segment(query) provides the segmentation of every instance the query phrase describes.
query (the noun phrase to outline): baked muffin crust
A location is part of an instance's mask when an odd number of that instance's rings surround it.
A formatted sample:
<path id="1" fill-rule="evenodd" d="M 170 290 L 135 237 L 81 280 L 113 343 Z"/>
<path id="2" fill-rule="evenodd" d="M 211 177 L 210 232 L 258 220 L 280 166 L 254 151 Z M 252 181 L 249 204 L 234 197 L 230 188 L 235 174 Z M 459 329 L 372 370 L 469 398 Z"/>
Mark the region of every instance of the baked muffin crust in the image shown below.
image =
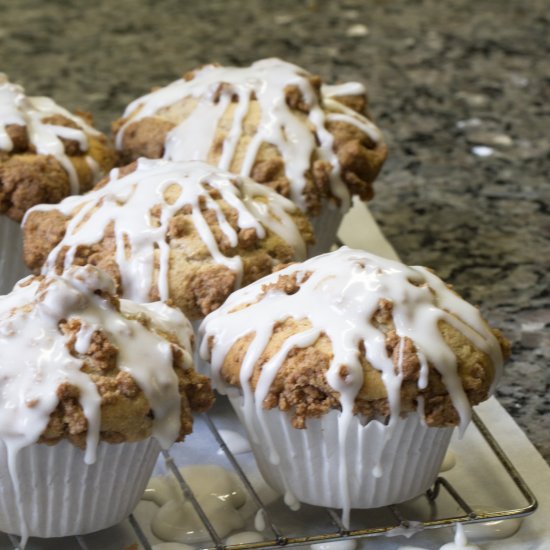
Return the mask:
<path id="1" fill-rule="evenodd" d="M 201 356 L 212 363 L 212 374 L 218 389 L 237 385 L 243 392 L 252 391 L 266 409 L 276 408 L 292 413 L 294 428 L 305 428 L 307 418 L 318 417 L 333 409 L 345 410 L 369 420 L 382 420 L 419 410 L 428 425 L 440 427 L 467 424 L 472 406 L 488 398 L 500 373 L 502 357 L 509 354 L 508 342 L 498 332 L 490 329 L 474 307 L 465 302 L 426 268 L 410 268 L 398 263 L 344 247 L 338 251 L 290 266 L 233 294 L 221 308 L 206 318 L 201 326 L 202 341 Z"/>
<path id="2" fill-rule="evenodd" d="M 214 402 L 209 380 L 194 370 L 192 359 L 193 334 L 189 321 L 177 310 L 163 303 L 141 305 L 118 299 L 111 279 L 104 273 L 91 266 L 71 268 L 63 277 L 53 275 L 27 278 L 8 295 L 0 297 L 0 361 L 2 404 L 0 408 L 0 435 L 5 442 L 19 446 L 21 441 L 54 444 L 63 438 L 93 454 L 98 441 L 113 443 L 138 441 L 154 435 L 165 448 L 192 431 L 192 413 L 205 410 Z"/>
<path id="3" fill-rule="evenodd" d="M 23 225 L 25 260 L 30 269 L 61 272 L 70 265 L 92 264 L 104 269 L 113 277 L 122 296 L 141 302 L 172 299 L 191 320 L 202 317 L 220 305 L 233 290 L 271 272 L 275 265 L 305 258 L 307 245 L 313 241 L 312 229 L 305 217 L 291 202 L 257 183 L 197 162 L 180 163 L 158 160 L 140 159 L 137 163 L 113 173 L 92 192 L 82 197 L 71 197 L 56 206 L 37 206 L 29 212 Z"/>
<path id="4" fill-rule="evenodd" d="M 188 73 L 181 79 L 136 100 L 128 106 L 122 118 L 113 124 L 118 148 L 127 163 L 141 156 L 178 160 L 205 160 L 222 168 L 251 177 L 258 182 L 268 185 L 292 200 L 311 215 L 318 215 L 324 202 L 333 201 L 344 210 L 348 208 L 351 195 L 357 195 L 365 201 L 373 196 L 372 185 L 386 157 L 387 151 L 380 132 L 369 118 L 365 88 L 355 82 L 340 86 L 322 87 L 320 78 L 296 66 L 278 59 L 263 59 L 245 68 L 208 65 Z"/>
<path id="5" fill-rule="evenodd" d="M 104 135 L 93 128 L 91 117 L 88 113 L 72 114 L 46 97 L 27 97 L 22 87 L 11 83 L 0 72 L 0 214 L 4 214 L 19 222 L 31 206 L 41 203 L 56 203 L 69 195 L 88 191 L 106 173 L 114 166 L 116 154 Z"/>

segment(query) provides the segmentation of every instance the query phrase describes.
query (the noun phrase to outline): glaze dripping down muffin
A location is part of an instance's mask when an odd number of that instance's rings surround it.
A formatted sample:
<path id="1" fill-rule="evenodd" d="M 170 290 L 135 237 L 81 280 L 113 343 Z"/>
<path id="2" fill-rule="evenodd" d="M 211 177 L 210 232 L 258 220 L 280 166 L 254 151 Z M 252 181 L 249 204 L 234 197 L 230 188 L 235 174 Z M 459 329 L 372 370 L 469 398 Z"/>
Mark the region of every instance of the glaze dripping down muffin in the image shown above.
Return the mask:
<path id="1" fill-rule="evenodd" d="M 35 204 L 58 202 L 68 195 L 86 192 L 115 165 L 115 154 L 104 135 L 92 127 L 89 115 L 82 113 L 76 115 L 56 104 L 51 98 L 26 96 L 23 87 L 9 82 L 6 76 L 0 73 L 0 214 L 4 214 L 16 221 L 20 221 L 27 210 Z"/>
<path id="2" fill-rule="evenodd" d="M 317 213 L 321 206 L 321 199 L 329 198 L 348 204 L 350 194 L 358 194 L 363 200 L 372 196 L 371 186 L 386 156 L 386 149 L 380 132 L 367 116 L 367 102 L 364 88 L 359 85 L 326 87 L 323 95 L 320 78 L 295 65 L 276 59 L 264 59 L 244 68 L 209 65 L 188 73 L 183 78 L 133 101 L 127 108 L 123 118 L 115 124 L 118 147 L 128 162 L 142 156 L 178 160 L 204 160 L 270 185 L 293 200 L 304 210 Z"/>
<path id="3" fill-rule="evenodd" d="M 326 251 L 333 241 L 341 216 L 349 207 L 352 195 L 368 201 L 373 195 L 372 185 L 386 157 L 387 151 L 381 133 L 368 116 L 365 88 L 358 83 L 322 87 L 320 78 L 293 64 L 277 59 L 263 59 L 243 68 L 208 65 L 187 74 L 181 79 L 135 100 L 127 107 L 123 117 L 114 124 L 117 148 L 128 162 L 140 156 L 178 160 L 202 160 L 251 178 L 276 190 L 296 203 L 302 211 L 313 217 L 318 242 L 312 253 Z"/>
<path id="4" fill-rule="evenodd" d="M 191 320 L 202 317 L 220 305 L 234 289 L 271 272 L 275 265 L 306 258 L 306 245 L 313 239 L 310 225 L 302 213 L 288 200 L 266 187 L 203 163 L 140 159 L 137 163 L 114 172 L 92 192 L 80 197 L 69 197 L 56 206 L 41 205 L 31 210 L 24 221 L 24 249 L 26 262 L 31 269 L 60 272 L 74 264 L 94 264 L 109 272 L 115 280 L 122 296 L 137 301 L 172 300 Z"/>
<path id="5" fill-rule="evenodd" d="M 105 137 L 91 126 L 91 119 L 87 114 L 74 115 L 47 97 L 28 97 L 21 86 L 11 83 L 4 74 L 0 74 L 0 295 L 8 293 L 19 279 L 29 274 L 21 256 L 22 238 L 20 222 L 29 208 L 40 203 L 56 203 L 69 195 L 87 191 L 114 166 L 116 154 Z"/>
<path id="6" fill-rule="evenodd" d="M 263 474 L 274 486 L 308 503 L 344 508 L 346 521 L 351 507 L 375 507 L 412 498 L 428 488 L 437 472 L 454 425 L 465 429 L 471 417 L 472 406 L 488 398 L 500 376 L 503 358 L 508 352 L 508 344 L 498 331 L 491 330 L 476 308 L 464 301 L 427 268 L 409 267 L 362 251 L 346 248 L 289 266 L 233 294 L 222 307 L 208 316 L 201 325 L 201 356 L 210 363 L 214 385 L 227 393 L 248 430 Z M 300 478 L 318 467 L 319 471 L 314 484 Z"/>
<path id="7" fill-rule="evenodd" d="M 0 298 L 0 338 L 3 405 L 1 411 L 0 433 L 5 442 L 14 434 L 29 441 L 54 444 L 65 438 L 80 447 L 86 447 L 92 458 L 94 448 L 100 440 L 115 443 L 136 441 L 154 435 L 166 447 L 192 431 L 192 410 L 204 410 L 212 401 L 208 380 L 194 371 L 191 354 L 193 334 L 189 321 L 177 310 L 161 303 L 141 305 L 117 298 L 112 279 L 92 266 L 71 268 L 64 276 L 41 276 L 25 279 L 10 294 Z"/>
<path id="8" fill-rule="evenodd" d="M 396 416 L 416 410 L 422 399 L 423 414 L 428 425 L 441 427 L 468 423 L 471 405 L 486 400 L 500 371 L 502 360 L 500 343 L 505 341 L 489 329 L 475 308 L 462 300 L 426 268 L 412 268 L 359 251 L 343 248 L 337 252 L 288 267 L 231 296 L 227 302 L 204 322 L 203 354 L 211 357 L 218 384 L 250 385 L 255 392 L 261 387 L 263 406 L 293 411 L 295 427 L 304 428 L 307 417 L 316 417 L 332 409 L 345 408 L 368 419 Z M 262 318 L 262 325 L 245 330 L 247 317 Z"/>

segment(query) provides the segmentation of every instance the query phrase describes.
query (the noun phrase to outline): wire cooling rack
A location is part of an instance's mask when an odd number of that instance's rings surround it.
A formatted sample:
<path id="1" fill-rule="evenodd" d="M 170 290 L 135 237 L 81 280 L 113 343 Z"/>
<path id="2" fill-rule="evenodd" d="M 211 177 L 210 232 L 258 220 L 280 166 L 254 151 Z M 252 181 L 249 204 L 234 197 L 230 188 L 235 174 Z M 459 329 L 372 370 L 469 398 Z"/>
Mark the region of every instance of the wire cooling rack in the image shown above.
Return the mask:
<path id="1" fill-rule="evenodd" d="M 457 523 L 479 523 L 523 517 L 534 512 L 537 507 L 536 498 L 478 415 L 474 414 L 472 429 L 477 430 L 487 448 L 484 454 L 489 472 L 499 467 L 505 475 L 508 488 L 502 487 L 502 475 L 499 484 L 499 492 L 508 494 L 501 504 L 485 510 L 472 500 L 472 495 L 463 487 L 464 475 L 454 480 L 450 472 L 439 476 L 430 490 L 424 495 L 408 503 L 393 505 L 374 510 L 352 510 L 349 530 L 341 523 L 339 512 L 333 509 L 304 505 L 296 512 L 289 511 L 280 498 L 265 503 L 242 464 L 241 455 L 234 455 L 222 437 L 224 428 L 237 425 L 238 421 L 224 400 L 220 400 L 212 412 L 197 418 L 195 431 L 216 461 L 223 460 L 238 477 L 254 507 L 262 514 L 265 525 L 263 542 L 227 545 L 217 532 L 211 520 L 201 506 L 180 470 L 182 463 L 181 455 L 174 448 L 163 453 L 161 466 L 173 476 L 199 516 L 210 539 L 203 542 L 198 547 L 211 550 L 250 550 L 269 549 L 380 536 L 404 535 L 409 536 L 423 530 L 452 526 Z M 137 513 L 131 515 L 125 525 L 101 533 L 46 541 L 30 539 L 27 550 L 74 550 L 121 550 L 142 548 L 152 550 L 155 543 L 146 520 L 139 519 Z M 19 537 L 7 535 L 0 549 L 19 548 Z M 494 490 L 494 483 L 487 478 L 485 490 Z M 192 463 L 194 457 L 187 451 L 188 460 Z"/>

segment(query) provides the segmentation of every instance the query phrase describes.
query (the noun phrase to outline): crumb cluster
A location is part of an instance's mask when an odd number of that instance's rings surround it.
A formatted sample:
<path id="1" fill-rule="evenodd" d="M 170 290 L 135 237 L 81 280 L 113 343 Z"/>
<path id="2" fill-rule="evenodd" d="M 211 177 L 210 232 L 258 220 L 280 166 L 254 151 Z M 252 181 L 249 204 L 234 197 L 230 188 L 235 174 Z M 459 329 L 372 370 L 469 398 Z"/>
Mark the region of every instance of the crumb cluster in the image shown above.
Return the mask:
<path id="1" fill-rule="evenodd" d="M 26 211 L 34 205 L 44 203 L 57 203 L 70 194 L 70 181 L 68 173 L 55 156 L 37 153 L 29 137 L 26 126 L 11 124 L 6 126 L 6 131 L 14 146 L 10 152 L 0 150 L 0 214 L 4 214 L 17 221 L 21 221 Z M 116 155 L 103 134 L 87 134 L 88 150 L 82 151 L 79 141 L 61 138 L 65 154 L 70 160 L 76 172 L 82 193 L 91 189 L 96 181 L 94 171 L 86 159 L 88 155 L 95 161 L 102 173 L 108 172 L 115 165 Z M 71 128 L 78 128 L 73 121 L 60 114 L 43 118 L 42 123 Z M 91 120 L 90 116 L 79 112 L 80 116 Z"/>

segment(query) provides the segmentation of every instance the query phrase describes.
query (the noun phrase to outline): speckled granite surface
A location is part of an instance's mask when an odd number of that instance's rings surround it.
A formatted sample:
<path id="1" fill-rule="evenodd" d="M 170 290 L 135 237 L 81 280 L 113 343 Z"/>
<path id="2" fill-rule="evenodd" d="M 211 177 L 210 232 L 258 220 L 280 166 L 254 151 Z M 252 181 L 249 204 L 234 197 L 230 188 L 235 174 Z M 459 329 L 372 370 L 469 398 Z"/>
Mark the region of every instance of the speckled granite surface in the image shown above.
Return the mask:
<path id="1" fill-rule="evenodd" d="M 550 17 L 546 0 L 486 1 L 469 0 L 315 1 L 280 0 L 276 2 L 227 0 L 197 2 L 109 0 L 93 2 L 0 0 L 0 69 L 25 86 L 30 94 L 50 95 L 65 106 L 91 111 L 102 130 L 121 113 L 126 103 L 156 84 L 165 84 L 196 65 L 214 60 L 241 65 L 265 56 L 279 56 L 302 65 L 330 80 L 363 80 L 368 83 L 375 117 L 385 132 L 391 148 L 389 160 L 379 180 L 372 211 L 405 262 L 431 266 L 481 309 L 513 342 L 513 355 L 498 397 L 550 462 L 550 288 L 550 104 Z"/>

